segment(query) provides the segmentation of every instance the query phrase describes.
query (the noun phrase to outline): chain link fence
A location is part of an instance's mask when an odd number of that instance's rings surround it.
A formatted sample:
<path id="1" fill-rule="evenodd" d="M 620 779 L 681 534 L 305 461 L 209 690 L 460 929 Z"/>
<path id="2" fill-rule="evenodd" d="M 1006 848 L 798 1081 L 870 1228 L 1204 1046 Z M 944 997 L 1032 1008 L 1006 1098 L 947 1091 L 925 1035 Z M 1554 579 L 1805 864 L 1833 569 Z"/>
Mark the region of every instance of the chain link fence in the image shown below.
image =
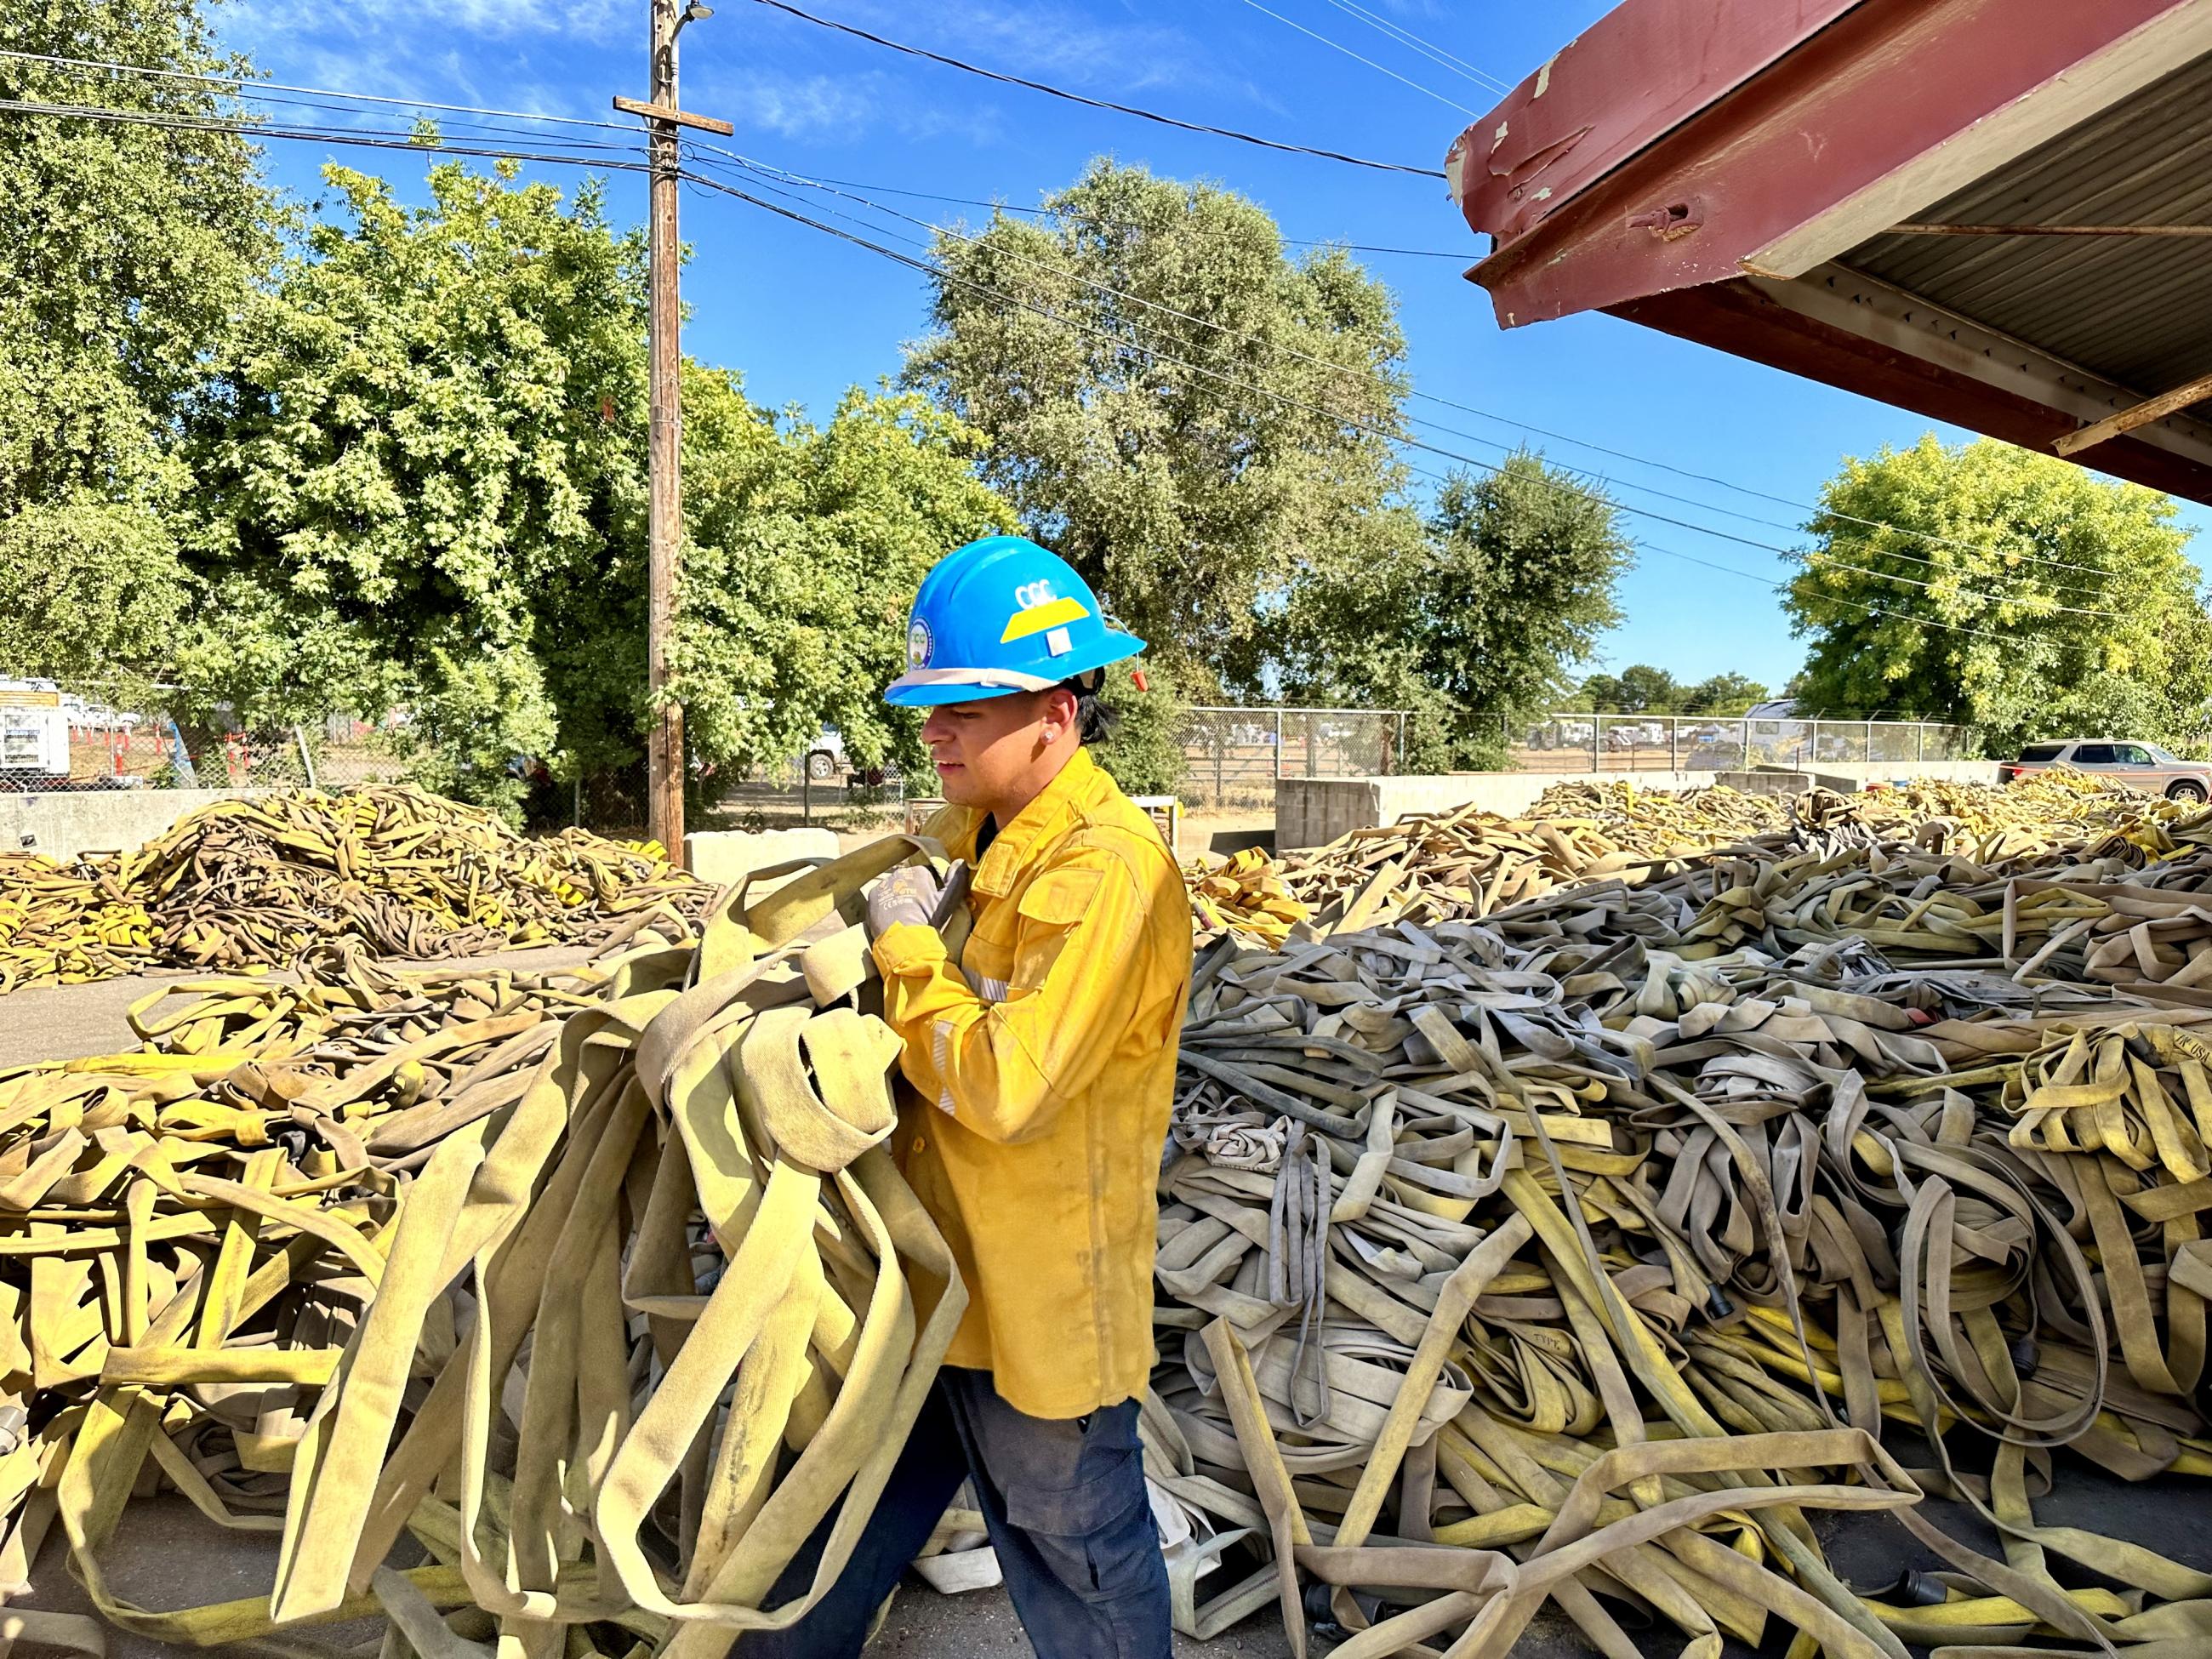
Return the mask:
<path id="1" fill-rule="evenodd" d="M 404 713 L 376 724 L 342 714 L 290 727 L 225 730 L 179 718 L 158 706 L 112 708 L 89 687 L 73 690 L 48 681 L 0 680 L 0 792 L 28 793 L 150 788 L 349 787 L 405 779 L 411 738 Z M 1979 746 L 1971 727 L 1933 723 L 1559 712 L 1518 721 L 1499 719 L 1509 768 L 1553 773 L 1733 770 L 1767 765 L 1814 771 L 1827 764 L 1912 764 L 1973 758 Z M 1384 776 L 1403 770 L 1409 712 L 1331 708 L 1195 706 L 1188 709 L 1181 741 L 1187 768 L 1182 801 L 1197 811 L 1271 811 L 1278 778 Z M 862 767 L 828 743 L 781 764 L 710 787 L 710 819 L 726 828 L 898 823 L 908 798 L 934 793 L 933 774 L 912 788 L 896 766 Z M 529 778 L 532 763 L 518 757 L 515 775 Z"/>
<path id="2" fill-rule="evenodd" d="M 1936 723 L 1574 713 L 1555 713 L 1531 720 L 1503 724 L 1514 769 L 1567 773 L 1653 770 L 1731 770 L 1767 766 L 1814 771 L 1833 763 L 1911 764 L 1974 758 L 1978 745 L 1970 727 Z"/>
<path id="3" fill-rule="evenodd" d="M 910 781 L 895 763 L 869 768 L 848 760 L 840 749 L 823 746 L 774 766 L 760 769 L 739 780 L 708 780 L 714 803 L 708 814 L 714 827 L 757 830 L 816 824 L 858 829 L 880 824 L 897 828 L 904 822 Z M 934 772 L 927 772 L 915 793 L 927 793 L 936 787 Z"/>
<path id="4" fill-rule="evenodd" d="M 337 788 L 400 781 L 407 775 L 408 736 L 404 715 L 378 726 L 344 714 L 307 724 L 252 727 L 194 720 L 163 708 L 159 696 L 136 697 L 131 708 L 113 708 L 97 695 L 99 688 L 70 689 L 52 681 L 0 680 L 0 793 L 30 793 L 150 789 L 228 789 L 311 787 Z"/>
<path id="5" fill-rule="evenodd" d="M 315 776 L 313 744 L 297 729 L 216 732 L 185 727 L 167 716 L 33 700 L 0 690 L 0 792 L 16 793 L 66 793 L 145 789 L 217 789 L 306 785 Z"/>
<path id="6" fill-rule="evenodd" d="M 1367 776 L 1388 775 L 1400 769 L 1407 716 L 1406 711 L 1282 707 L 1237 708 L 1198 706 L 1188 708 L 1182 742 L 1188 769 L 1183 793 L 1186 803 L 1199 810 L 1273 810 L 1276 779 L 1284 776 Z"/>

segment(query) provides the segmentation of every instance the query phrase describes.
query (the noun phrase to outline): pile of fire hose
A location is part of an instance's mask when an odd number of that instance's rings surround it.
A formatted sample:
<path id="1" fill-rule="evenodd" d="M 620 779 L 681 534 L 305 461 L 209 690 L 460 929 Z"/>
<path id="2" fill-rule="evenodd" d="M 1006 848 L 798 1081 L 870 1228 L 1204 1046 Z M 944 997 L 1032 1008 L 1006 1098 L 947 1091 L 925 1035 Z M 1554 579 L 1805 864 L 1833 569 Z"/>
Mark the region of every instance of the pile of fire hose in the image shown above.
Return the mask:
<path id="1" fill-rule="evenodd" d="M 2048 849 L 2066 841 L 2187 818 L 2199 808 L 2136 791 L 2118 775 L 2093 774 L 2063 768 L 2041 770 L 2002 786 L 1928 779 L 1844 796 L 1819 790 L 1797 805 L 1796 819 L 1819 829 L 1850 823 L 1887 831 L 1939 820 L 1953 826 L 1958 836 L 1977 842 L 1990 854 Z"/>
<path id="2" fill-rule="evenodd" d="M 1739 847 L 1764 857 L 1802 845 L 1806 834 L 1869 848 L 1913 842 L 1978 860 L 2065 859 L 2087 844 L 2142 859 L 2171 851 L 2204 812 L 2102 781 L 2049 773 L 2008 787 L 1938 783 L 1843 797 L 1826 791 L 1772 800 L 1715 787 L 1673 794 L 1622 785 L 1554 785 L 1523 819 L 1506 819 L 1473 805 L 1353 831 L 1328 847 L 1273 862 L 1292 896 L 1310 906 L 1315 932 L 1356 931 L 1395 921 L 1479 918 L 1607 875 L 1641 883 L 1712 851 Z M 1224 924 L 1256 943 L 1284 937 L 1262 927 L 1243 927 L 1233 905 L 1219 906 Z"/>
<path id="3" fill-rule="evenodd" d="M 1845 821 L 1559 887 L 1495 914 L 1451 915 L 1437 897 L 1260 949 L 1224 934 L 1198 963 L 1160 1218 L 1160 1364 L 1143 1422 L 1181 1629 L 1204 1635 L 1273 1601 L 1300 1651 L 1311 1613 L 1344 1628 L 1346 1659 L 1405 1653 L 1500 1659 L 1547 1601 L 1614 1659 L 1635 1653 L 1624 1616 L 1668 1620 L 1704 1659 L 1780 1621 L 1801 1632 L 1790 1652 L 1905 1659 L 1907 1643 L 2003 1659 L 2047 1648 L 2178 1659 L 2212 1645 L 2212 1576 L 2035 1511 L 2074 1455 L 2133 1480 L 2212 1474 L 2200 1394 L 2212 1291 L 2212 1017 L 2191 967 L 2207 954 L 2190 898 L 2212 859 L 2188 823 L 2120 830 L 2087 848 L 1977 863 L 1964 826 L 1938 823 L 1918 846 Z M 860 890 L 916 847 L 894 839 L 747 902 L 631 912 L 594 968 L 555 975 L 383 970 L 358 939 L 313 952 L 304 986 L 228 978 L 177 985 L 133 1011 L 143 1051 L 0 1073 L 0 1582 L 19 1583 L 55 1521 L 102 1616 L 161 1642 L 244 1641 L 381 1610 L 392 1655 L 709 1653 L 808 1604 L 768 1607 L 769 1588 L 817 1521 L 837 1515 L 818 1593 L 857 1538 L 965 1302 L 942 1244 L 889 1160 L 896 1040 L 872 1012 Z M 274 1595 L 196 1609 L 130 1606 L 100 1570 L 127 1499 L 169 1486 L 222 1525 L 282 1534 Z M 1879 1590 L 1842 1582 L 1806 1517 L 1820 1510 L 1887 1515 L 1948 1565 Z M 2003 1540 L 1997 1556 L 1944 1534 L 1914 1507 L 1923 1492 L 1970 1504 Z M 9 1609 L 15 1636 L 94 1650 L 93 1621 Z M 428 1564 L 386 1566 L 404 1535 Z"/>
<path id="4" fill-rule="evenodd" d="M 2014 832 L 1998 827 L 1962 848 L 1951 841 L 1957 827 L 1936 819 L 1917 825 L 1915 842 L 1893 842 L 1862 827 L 1758 837 L 1717 856 L 1675 861 L 1634 890 L 1646 933 L 1671 934 L 1680 952 L 1692 958 L 1750 946 L 1782 955 L 1811 941 L 1858 939 L 1905 963 L 1999 967 L 2017 980 L 2110 984 L 2137 989 L 2167 1005 L 2212 1007 L 2212 914 L 2201 896 L 2212 879 L 2212 813 L 2182 818 L 2147 817 L 2055 850 L 2003 854 Z"/>
<path id="5" fill-rule="evenodd" d="M 523 837 L 491 812 L 400 786 L 382 786 L 330 795 L 307 791 L 219 801 L 192 811 L 137 852 L 67 868 L 42 859 L 0 860 L 0 992 L 46 980 L 83 981 L 158 966 L 231 968 L 288 964 L 310 948 L 340 939 L 359 940 L 377 956 L 428 960 L 555 943 L 598 944 L 626 919 L 647 910 L 696 921 L 714 890 L 671 865 L 658 845 L 611 841 L 574 829 L 541 841 Z"/>
<path id="6" fill-rule="evenodd" d="M 1188 1539 L 1169 1553 L 1182 1628 L 1206 1634 L 1275 1599 L 1300 1647 L 1310 1585 L 1345 1631 L 1344 1659 L 1411 1651 L 1499 1659 L 1547 1601 L 1607 1655 L 1633 1655 L 1621 1610 L 1676 1624 L 1701 1659 L 1779 1620 L 1801 1632 L 1790 1652 L 1905 1657 L 1906 1643 L 2013 1656 L 2039 1638 L 2170 1659 L 2212 1645 L 2212 1577 L 2130 1542 L 2039 1522 L 2032 1502 L 2063 1446 L 2130 1480 L 2212 1474 L 2212 1440 L 2199 1411 L 2212 1258 L 2197 1218 L 2212 1203 L 2212 1046 L 2194 1030 L 2211 1015 L 1970 969 L 1899 970 L 1848 936 L 1773 954 L 1753 945 L 1686 955 L 1675 900 L 1607 882 L 1494 917 L 1206 953 L 1194 994 L 1161 1224 L 1163 1364 L 1149 1415 L 1148 1471 L 1181 1510 Z M 1950 1569 L 1863 1591 L 1838 1578 L 1805 1516 L 1818 1509 L 1886 1512 Z M 1912 1507 L 1925 1492 L 1968 1502 L 2004 1540 L 2002 1559 L 1941 1533 Z M 1970 1440 L 1996 1458 L 1986 1477 L 1953 1464 Z M 1269 1560 L 1206 1579 L 1262 1541 Z M 2091 1569 L 2112 1587 L 2082 1589 L 2058 1559 Z"/>
<path id="7" fill-rule="evenodd" d="M 742 887 L 719 902 L 700 939 L 641 911 L 618 952 L 574 974 L 389 973 L 355 945 L 319 954 L 305 986 L 224 977 L 171 987 L 133 1009 L 144 1050 L 0 1073 L 1 1583 L 20 1583 L 54 1522 L 99 1614 L 142 1638 L 196 1645 L 278 1638 L 289 1655 L 317 1650 L 291 1627 L 386 1613 L 392 1655 L 551 1654 L 722 1653 L 739 1632 L 796 1619 L 848 1558 L 967 1300 L 948 1252 L 889 1157 L 896 1037 L 863 1004 L 874 994 L 859 915 L 863 884 L 917 851 L 902 838 L 800 875 L 747 905 Z M 186 1609 L 134 1607 L 108 1583 L 102 1558 L 131 1497 L 173 1486 L 221 1526 L 282 1534 L 272 1595 Z M 769 1588 L 819 1520 L 836 1511 L 835 1530 L 810 1594 L 769 1609 Z M 98 1652 L 94 1620 L 9 1608 L 7 1635 Z M 401 1572 L 385 1562 L 404 1534 L 429 1560 Z"/>
<path id="8" fill-rule="evenodd" d="M 1309 908 L 1292 895 L 1271 860 L 1257 848 L 1248 848 L 1222 860 L 1200 859 L 1187 866 L 1184 872 L 1193 911 L 1194 939 L 1201 945 L 1231 933 L 1246 940 L 1281 944 L 1295 926 L 1309 918 Z"/>
<path id="9" fill-rule="evenodd" d="M 0 853 L 0 996 L 26 983 L 92 981 L 142 970 L 155 961 L 151 921 L 142 903 L 121 890 L 112 872 L 72 869 L 37 854 Z"/>
<path id="10" fill-rule="evenodd" d="M 2201 1411 L 2212 1254 L 2200 1222 L 2212 1194 L 2212 817 L 2063 774 L 2001 791 L 1955 785 L 1791 802 L 1791 827 L 1739 833 L 1724 854 L 1689 854 L 1669 807 L 1650 834 L 1601 820 L 1513 825 L 1469 811 L 1364 833 L 1285 873 L 1323 914 L 1261 945 L 1243 933 L 1206 951 L 1193 1001 L 1161 1229 L 1163 1361 L 1147 1411 L 1148 1470 L 1175 1517 L 1168 1551 L 1179 1629 L 1206 1636 L 1278 1600 L 1296 1647 L 1316 1612 L 1342 1627 L 1347 1659 L 1407 1651 L 1499 1659 L 1547 1601 L 1615 1659 L 1636 1653 L 1618 1615 L 1672 1622 L 1700 1659 L 1784 1621 L 1805 1656 L 2123 1651 L 2147 1659 L 2212 1652 L 2212 1577 L 2130 1541 L 2039 1519 L 2033 1499 L 2078 1455 L 2130 1480 L 2212 1475 L 2212 1430 Z M 1804 1518 L 1814 1509 L 1882 1510 L 1947 1569 L 1856 1588 L 1837 1577 Z M 1994 1555 L 1940 1532 L 1912 1506 L 1923 1492 L 1967 1503 L 2002 1541 Z"/>

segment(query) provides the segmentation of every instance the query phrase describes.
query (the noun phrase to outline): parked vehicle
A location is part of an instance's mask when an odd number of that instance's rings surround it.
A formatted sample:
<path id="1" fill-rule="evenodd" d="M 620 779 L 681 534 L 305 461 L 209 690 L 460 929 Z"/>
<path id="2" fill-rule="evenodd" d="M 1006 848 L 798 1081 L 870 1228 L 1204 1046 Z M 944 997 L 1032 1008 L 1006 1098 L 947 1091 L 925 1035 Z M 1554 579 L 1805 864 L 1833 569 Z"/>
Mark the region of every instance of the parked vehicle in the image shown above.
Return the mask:
<path id="1" fill-rule="evenodd" d="M 848 757 L 842 734 L 833 726 L 824 726 L 803 759 L 808 776 L 817 782 L 828 782 L 842 775 L 848 789 L 880 789 L 899 776 L 898 768 L 890 761 L 871 767 L 856 767 Z"/>
<path id="2" fill-rule="evenodd" d="M 1564 749 L 1589 749 L 1593 740 L 1595 726 L 1589 720 L 1549 721 L 1533 729 L 1530 746 L 1544 750 Z"/>
<path id="3" fill-rule="evenodd" d="M 65 785 L 70 774 L 69 711 L 64 707 L 64 695 L 52 681 L 0 678 L 0 789 L 21 791 Z"/>
<path id="4" fill-rule="evenodd" d="M 1647 748 L 1664 748 L 1668 746 L 1669 738 L 1667 728 L 1658 721 L 1643 721 L 1608 725 L 1604 728 L 1604 748 L 1613 751 L 1634 750 Z"/>
<path id="5" fill-rule="evenodd" d="M 2162 794 L 2176 800 L 2201 803 L 2212 799 L 2212 765 L 2184 760 L 2157 745 L 2143 742 L 2103 738 L 2047 741 L 2026 744 L 2016 760 L 2000 764 L 1999 775 L 2002 783 L 2058 766 L 2118 777 L 2148 793 Z"/>
<path id="6" fill-rule="evenodd" d="M 842 736 L 833 727 L 823 727 L 805 757 L 805 765 L 809 775 L 817 781 L 827 781 L 845 769 L 846 761 Z"/>

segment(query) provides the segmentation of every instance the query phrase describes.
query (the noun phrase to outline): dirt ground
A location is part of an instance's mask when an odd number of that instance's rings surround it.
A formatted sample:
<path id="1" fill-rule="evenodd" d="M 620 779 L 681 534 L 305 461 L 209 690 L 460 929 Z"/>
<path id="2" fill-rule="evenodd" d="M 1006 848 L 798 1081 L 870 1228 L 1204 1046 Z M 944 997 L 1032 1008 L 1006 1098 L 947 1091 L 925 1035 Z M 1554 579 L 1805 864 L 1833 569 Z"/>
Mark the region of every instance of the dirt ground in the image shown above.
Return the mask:
<path id="1" fill-rule="evenodd" d="M 144 1608 L 167 1609 L 264 1594 L 274 1580 L 276 1544 L 272 1534 L 223 1533 L 173 1495 L 132 1503 L 101 1564 L 114 1592 Z M 2179 1480 L 2137 1489 L 2062 1455 L 2056 1495 L 2037 1504 L 2037 1519 L 2047 1524 L 2073 1525 L 2142 1543 L 2198 1570 L 2212 1570 L 2212 1528 L 2203 1525 L 2208 1495 L 2200 1486 Z M 1033 1653 L 1003 1589 L 944 1597 L 909 1577 L 868 1653 L 908 1659 L 1028 1659 Z M 1882 1517 L 1814 1516 L 1814 1525 L 1832 1565 L 1853 1586 L 1876 1595 L 1909 1567 L 1926 1571 L 1942 1566 L 1934 1555 Z M 1175 1659 L 1287 1659 L 1292 1650 L 1273 1608 L 1263 1610 L 1210 1642 L 1176 1639 Z M 26 1607 L 56 1611 L 89 1611 L 83 1590 L 69 1571 L 58 1525 L 33 1567 L 29 1595 L 9 1599 Z M 1548 1608 L 1513 1649 L 1516 1659 L 1575 1659 L 1592 1652 L 1572 1626 Z M 1996 1537 L 1960 1504 L 1929 1500 L 1923 1512 L 1960 1540 L 1996 1554 Z M 1642 1654 L 1651 1659 L 1674 1659 L 1685 1638 L 1670 1626 L 1638 1628 L 1632 1610 L 1611 1603 Z M 1777 1621 L 1758 1648 L 1728 1641 L 1723 1659 L 1781 1659 L 1791 1632 Z M 109 1659 L 145 1659 L 178 1650 L 143 1638 L 110 1633 Z M 376 1627 L 367 1622 L 303 1634 L 348 1646 L 371 1638 Z M 2092 1582 L 2052 1555 L 2062 1583 Z M 1324 1656 L 1334 1644 L 1328 1633 L 1316 1632 L 1308 1651 Z M 1914 1467 L 1923 1461 L 1916 1448 L 1899 1447 L 1899 1461 Z"/>
<path id="2" fill-rule="evenodd" d="M 166 970 L 80 985 L 46 986 L 19 990 L 0 999 L 0 1066 L 115 1052 L 137 1046 L 126 1016 L 131 1003 L 164 988 L 218 975 L 209 970 Z M 503 952 L 466 959 L 471 967 L 547 971 L 587 961 L 592 953 L 587 947 L 564 945 Z M 453 965 L 450 962 L 388 963 L 397 969 L 435 969 Z M 280 969 L 270 977 L 291 977 Z"/>

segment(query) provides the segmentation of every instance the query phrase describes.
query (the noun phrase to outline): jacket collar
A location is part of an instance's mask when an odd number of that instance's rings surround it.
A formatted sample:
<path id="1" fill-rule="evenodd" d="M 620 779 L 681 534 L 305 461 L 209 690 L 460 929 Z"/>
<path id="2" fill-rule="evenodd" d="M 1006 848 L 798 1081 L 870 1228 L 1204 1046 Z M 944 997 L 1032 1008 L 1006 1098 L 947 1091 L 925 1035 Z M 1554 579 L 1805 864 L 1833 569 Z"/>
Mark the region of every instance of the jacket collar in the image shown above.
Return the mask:
<path id="1" fill-rule="evenodd" d="M 1036 848 L 1064 833 L 1088 805 L 1103 776 L 1086 750 L 1079 749 L 1057 775 L 1010 821 L 1003 825 L 976 866 L 972 889 L 981 895 L 997 897 L 1008 892 Z M 971 851 L 986 815 L 970 808 L 960 841 Z"/>

